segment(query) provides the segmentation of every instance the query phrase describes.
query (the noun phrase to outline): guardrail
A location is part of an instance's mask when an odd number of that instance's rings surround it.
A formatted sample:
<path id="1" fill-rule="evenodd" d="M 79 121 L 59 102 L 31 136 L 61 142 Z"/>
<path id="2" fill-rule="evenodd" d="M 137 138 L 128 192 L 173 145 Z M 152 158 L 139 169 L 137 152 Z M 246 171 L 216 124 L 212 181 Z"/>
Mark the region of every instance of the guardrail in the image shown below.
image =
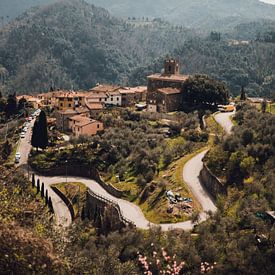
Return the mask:
<path id="1" fill-rule="evenodd" d="M 93 197 L 107 204 L 112 206 L 117 210 L 119 217 L 120 220 L 125 224 L 127 224 L 135 227 L 136 226 L 133 222 L 126 218 L 125 218 L 121 209 L 117 202 L 111 200 L 105 197 L 94 192 L 90 189 L 89 188 L 87 192 Z"/>

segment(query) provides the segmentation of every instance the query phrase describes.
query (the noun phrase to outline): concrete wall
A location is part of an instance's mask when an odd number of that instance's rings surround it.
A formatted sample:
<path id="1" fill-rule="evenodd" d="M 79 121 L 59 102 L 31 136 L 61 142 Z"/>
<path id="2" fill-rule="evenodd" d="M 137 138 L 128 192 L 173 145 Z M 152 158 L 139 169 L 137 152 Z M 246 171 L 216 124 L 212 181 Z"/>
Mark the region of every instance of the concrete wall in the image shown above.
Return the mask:
<path id="1" fill-rule="evenodd" d="M 226 188 L 222 182 L 212 173 L 206 165 L 207 164 L 204 164 L 199 176 L 199 178 L 201 182 L 206 188 L 209 193 L 216 199 L 219 194 L 226 194 Z"/>

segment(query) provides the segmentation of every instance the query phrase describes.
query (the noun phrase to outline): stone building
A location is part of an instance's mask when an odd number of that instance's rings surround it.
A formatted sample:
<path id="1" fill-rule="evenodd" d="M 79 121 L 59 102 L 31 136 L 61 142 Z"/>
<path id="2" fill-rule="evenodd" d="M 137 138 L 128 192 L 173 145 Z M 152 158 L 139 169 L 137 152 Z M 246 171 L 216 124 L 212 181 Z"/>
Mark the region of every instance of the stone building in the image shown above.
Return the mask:
<path id="1" fill-rule="evenodd" d="M 163 112 L 168 113 L 166 112 L 180 111 L 182 106 L 182 95 L 180 90 L 176 88 L 160 88 L 162 89 L 158 89 L 156 93 L 156 98 L 157 112 Z"/>
<path id="2" fill-rule="evenodd" d="M 147 101 L 148 111 L 153 112 L 167 112 L 178 111 L 181 109 L 182 99 L 182 95 L 185 81 L 189 78 L 189 76 L 180 74 L 180 66 L 178 61 L 174 59 L 167 59 L 164 63 L 164 69 L 163 73 L 159 73 L 151 75 L 147 77 L 148 81 L 147 92 Z M 172 88 L 166 90 L 163 88 Z"/>

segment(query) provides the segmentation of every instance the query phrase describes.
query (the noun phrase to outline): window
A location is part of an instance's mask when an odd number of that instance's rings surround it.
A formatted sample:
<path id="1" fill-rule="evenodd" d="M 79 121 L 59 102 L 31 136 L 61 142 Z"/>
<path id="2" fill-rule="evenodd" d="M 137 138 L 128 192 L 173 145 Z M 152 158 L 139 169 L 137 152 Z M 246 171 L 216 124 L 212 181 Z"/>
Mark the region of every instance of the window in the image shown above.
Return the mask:
<path id="1" fill-rule="evenodd" d="M 97 129 L 99 129 L 100 125 L 98 123 L 97 125 Z"/>
<path id="2" fill-rule="evenodd" d="M 60 106 L 63 107 L 63 103 L 60 103 Z"/>
<path id="3" fill-rule="evenodd" d="M 68 101 L 71 102 L 72 100 L 72 98 L 68 98 Z"/>
<path id="4" fill-rule="evenodd" d="M 119 97 L 117 97 L 117 101 L 119 101 Z"/>
<path id="5" fill-rule="evenodd" d="M 67 105 L 70 107 L 73 105 L 69 104 Z"/>
<path id="6" fill-rule="evenodd" d="M 113 98 L 111 98 L 111 101 L 113 101 Z"/>
<path id="7" fill-rule="evenodd" d="M 100 103 L 101 102 L 101 98 L 99 98 Z"/>

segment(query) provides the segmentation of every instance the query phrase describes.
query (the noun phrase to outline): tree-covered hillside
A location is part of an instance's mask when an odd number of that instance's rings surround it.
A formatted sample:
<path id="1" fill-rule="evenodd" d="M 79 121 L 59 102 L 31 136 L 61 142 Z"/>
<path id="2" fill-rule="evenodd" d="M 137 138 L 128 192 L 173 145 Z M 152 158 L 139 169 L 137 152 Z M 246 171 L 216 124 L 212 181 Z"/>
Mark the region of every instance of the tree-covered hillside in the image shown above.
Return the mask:
<path id="1" fill-rule="evenodd" d="M 169 1 L 163 0 L 156 1 L 152 0 L 142 0 L 138 1 L 126 0 L 101 0 L 99 5 L 97 0 L 86 0 L 88 1 L 106 8 L 112 13 L 117 16 L 121 16 L 125 17 L 129 16 L 142 17 L 161 18 L 172 23 L 181 24 L 192 27 L 204 29 L 214 28 L 217 29 L 223 29 L 244 22 L 261 19 L 275 19 L 275 6 L 265 4 L 257 0 L 209 0 L 205 1 L 197 0 L 173 0 Z"/>
<path id="2" fill-rule="evenodd" d="M 46 90 L 51 86 L 66 88 L 89 88 L 99 82 L 122 83 L 132 69 L 138 65 L 143 64 L 180 46 L 186 38 L 190 37 L 191 32 L 183 28 L 175 28 L 166 23 L 160 22 L 143 26 L 134 26 L 123 21 L 112 17 L 106 10 L 92 6 L 84 1 L 70 0 L 39 8 L 32 9 L 12 22 L 0 31 L 0 74 L 3 90 L 28 91 L 32 92 Z"/>
<path id="3" fill-rule="evenodd" d="M 178 24 L 203 29 L 227 29 L 240 23 L 262 19 L 275 19 L 275 6 L 270 5 L 263 3 L 258 0 L 210 0 L 206 1 L 196 0 L 173 0 L 169 1 L 163 0 L 156 1 L 152 0 L 142 0 L 138 1 L 128 0 L 85 0 L 90 3 L 106 8 L 115 16 L 126 18 L 131 17 L 160 18 L 174 24 Z M 4 20 L 6 21 L 19 15 L 32 6 L 50 4 L 59 0 L 1 0 L 0 5 L 0 16 L 4 16 Z"/>

